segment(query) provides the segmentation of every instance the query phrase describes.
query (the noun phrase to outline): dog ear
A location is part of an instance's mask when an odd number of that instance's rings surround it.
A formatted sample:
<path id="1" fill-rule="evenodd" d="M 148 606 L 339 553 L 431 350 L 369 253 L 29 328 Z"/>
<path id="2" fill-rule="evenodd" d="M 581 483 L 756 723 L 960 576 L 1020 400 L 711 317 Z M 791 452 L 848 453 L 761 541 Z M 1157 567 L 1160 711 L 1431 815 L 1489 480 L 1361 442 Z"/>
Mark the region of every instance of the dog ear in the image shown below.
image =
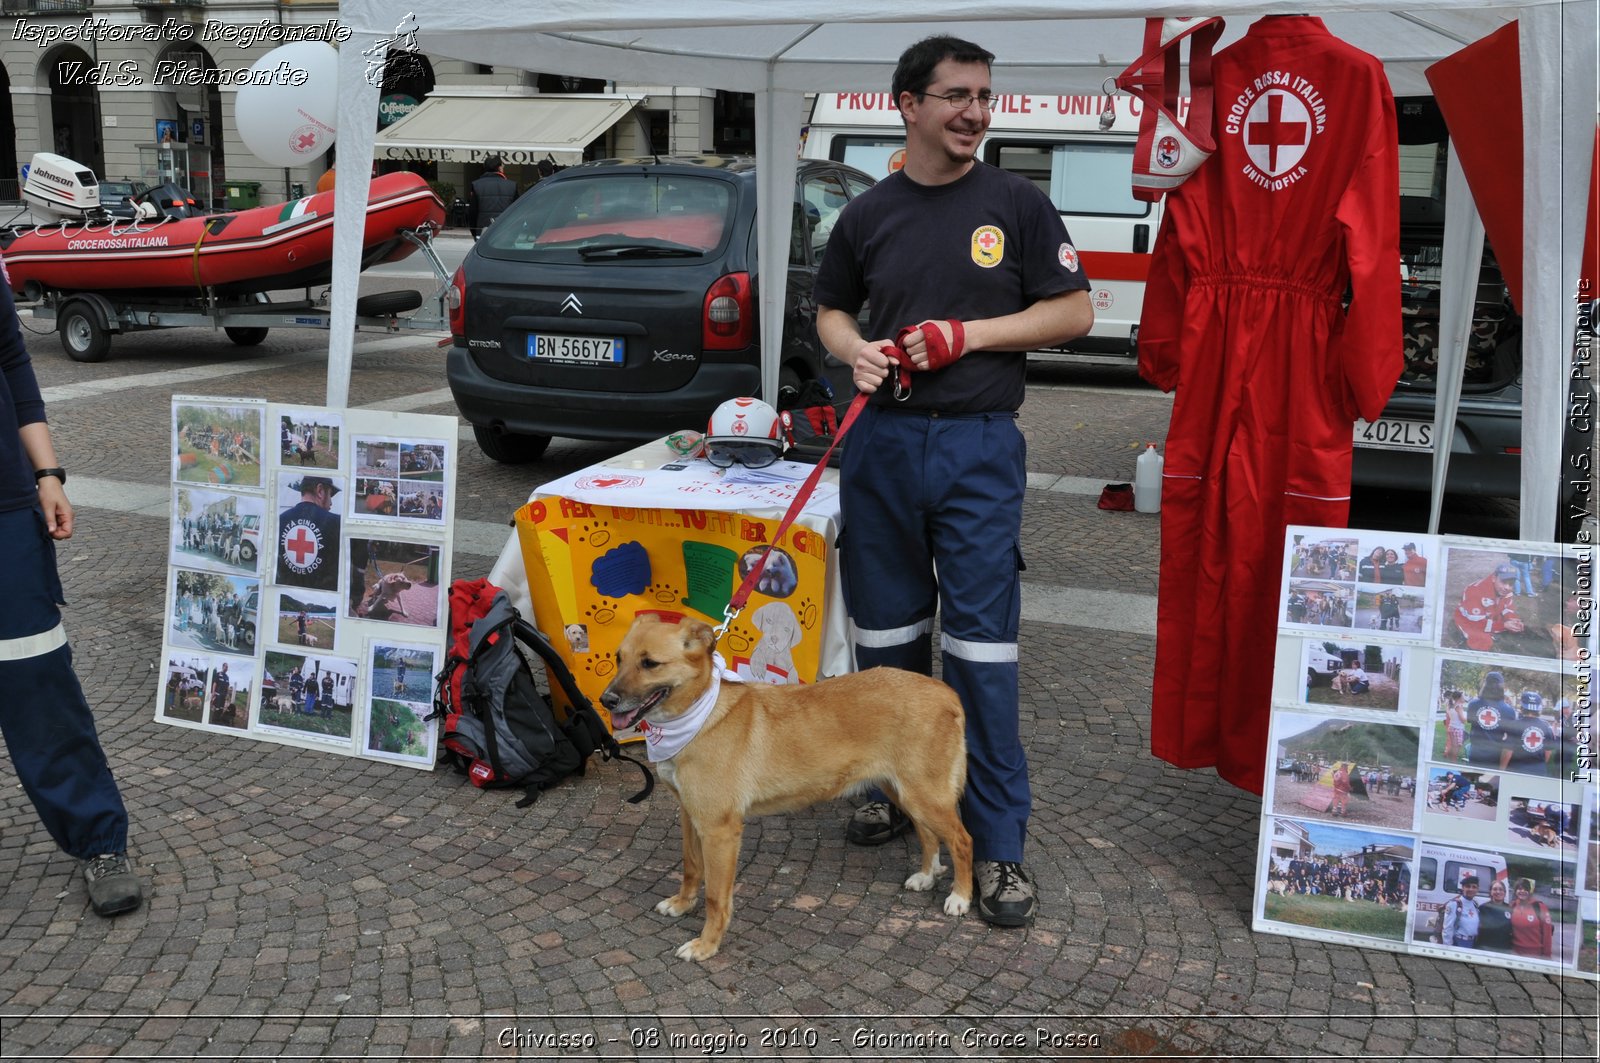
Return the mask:
<path id="1" fill-rule="evenodd" d="M 691 650 L 698 646 L 708 654 L 714 650 L 716 639 L 713 629 L 709 624 L 696 620 L 690 620 L 683 625 L 683 643 L 685 650 Z"/>

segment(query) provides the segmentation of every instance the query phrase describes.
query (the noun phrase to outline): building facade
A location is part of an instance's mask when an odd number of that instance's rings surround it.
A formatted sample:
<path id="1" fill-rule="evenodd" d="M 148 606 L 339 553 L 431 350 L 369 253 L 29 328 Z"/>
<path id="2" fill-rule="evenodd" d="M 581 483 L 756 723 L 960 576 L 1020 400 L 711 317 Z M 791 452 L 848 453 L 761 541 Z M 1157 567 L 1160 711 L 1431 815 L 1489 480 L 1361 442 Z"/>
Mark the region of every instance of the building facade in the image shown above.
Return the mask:
<path id="1" fill-rule="evenodd" d="M 280 202 L 312 189 L 331 162 L 327 155 L 305 167 L 284 169 L 266 164 L 251 154 L 238 135 L 234 114 L 238 79 L 258 60 L 289 40 L 322 40 L 336 46 L 341 36 L 336 0 L 0 0 L 0 200 L 16 200 L 22 171 L 36 151 L 56 152 L 88 166 L 103 180 L 177 181 L 214 206 L 226 205 L 241 186 L 254 186 L 261 203 Z M 387 125 L 434 94 L 527 96 L 567 92 L 616 92 L 643 99 L 631 117 L 604 131 L 584 152 L 589 158 L 648 153 L 688 153 L 753 150 L 753 109 L 747 97 L 695 88 L 635 86 L 491 67 L 424 55 L 385 78 L 379 122 Z M 464 189 L 483 169 L 477 161 L 436 161 L 424 157 L 381 161 L 379 170 L 416 169 L 447 191 Z M 524 185 L 536 179 L 535 163 L 509 166 L 507 174 Z"/>

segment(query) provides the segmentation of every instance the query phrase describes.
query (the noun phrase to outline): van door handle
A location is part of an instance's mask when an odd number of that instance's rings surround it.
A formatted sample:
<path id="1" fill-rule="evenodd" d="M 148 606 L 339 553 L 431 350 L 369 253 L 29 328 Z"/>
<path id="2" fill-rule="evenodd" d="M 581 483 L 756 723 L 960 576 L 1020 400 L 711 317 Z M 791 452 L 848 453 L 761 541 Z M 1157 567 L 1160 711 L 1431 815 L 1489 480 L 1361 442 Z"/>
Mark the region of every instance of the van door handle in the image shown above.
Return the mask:
<path id="1" fill-rule="evenodd" d="M 1141 254 L 1149 252 L 1149 224 L 1136 224 L 1134 228 L 1133 243 L 1133 252 Z"/>

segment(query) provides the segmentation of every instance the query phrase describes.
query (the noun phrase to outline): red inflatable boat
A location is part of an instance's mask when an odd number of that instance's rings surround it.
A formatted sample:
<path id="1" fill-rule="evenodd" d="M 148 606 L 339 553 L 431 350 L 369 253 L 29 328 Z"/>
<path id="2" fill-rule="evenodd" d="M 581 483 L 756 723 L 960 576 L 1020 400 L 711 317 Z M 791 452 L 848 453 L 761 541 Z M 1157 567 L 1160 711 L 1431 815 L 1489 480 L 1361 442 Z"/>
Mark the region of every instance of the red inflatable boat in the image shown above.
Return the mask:
<path id="1" fill-rule="evenodd" d="M 332 274 L 334 192 L 328 191 L 285 203 L 224 214 L 190 218 L 89 223 L 74 220 L 0 232 L 0 246 L 14 291 L 28 298 L 51 291 L 178 292 L 196 293 L 204 288 L 223 295 L 283 290 L 326 283 Z M 443 225 L 444 206 L 420 175 L 401 171 L 372 179 L 363 242 L 362 268 L 407 257 L 416 245 L 400 236 L 401 231 Z"/>

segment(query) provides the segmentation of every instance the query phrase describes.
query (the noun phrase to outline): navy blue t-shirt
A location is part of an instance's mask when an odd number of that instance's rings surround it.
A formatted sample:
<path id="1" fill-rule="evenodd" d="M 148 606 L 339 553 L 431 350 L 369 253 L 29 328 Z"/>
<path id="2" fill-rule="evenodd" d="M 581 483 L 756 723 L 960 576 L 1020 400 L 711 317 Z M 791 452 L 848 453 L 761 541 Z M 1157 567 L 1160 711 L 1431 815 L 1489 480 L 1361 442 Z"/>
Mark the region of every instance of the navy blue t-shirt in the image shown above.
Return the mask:
<path id="1" fill-rule="evenodd" d="M 839 215 L 813 289 L 817 304 L 855 315 L 870 299 L 868 340 L 894 340 L 901 329 L 925 320 L 994 318 L 1020 312 L 1039 300 L 1090 286 L 1060 214 L 1045 194 L 1025 178 L 979 162 L 963 177 L 946 185 L 921 186 L 898 171 L 851 201 Z M 947 412 L 985 412 L 1018 410 L 1025 395 L 1025 352 L 983 351 L 970 353 L 941 371 L 913 373 L 911 399 L 897 404 L 888 385 L 879 389 L 873 403 Z"/>
<path id="2" fill-rule="evenodd" d="M 0 513 L 38 505 L 38 490 L 31 463 L 21 444 L 19 428 L 45 420 L 45 408 L 22 334 L 8 278 L 0 262 Z"/>

